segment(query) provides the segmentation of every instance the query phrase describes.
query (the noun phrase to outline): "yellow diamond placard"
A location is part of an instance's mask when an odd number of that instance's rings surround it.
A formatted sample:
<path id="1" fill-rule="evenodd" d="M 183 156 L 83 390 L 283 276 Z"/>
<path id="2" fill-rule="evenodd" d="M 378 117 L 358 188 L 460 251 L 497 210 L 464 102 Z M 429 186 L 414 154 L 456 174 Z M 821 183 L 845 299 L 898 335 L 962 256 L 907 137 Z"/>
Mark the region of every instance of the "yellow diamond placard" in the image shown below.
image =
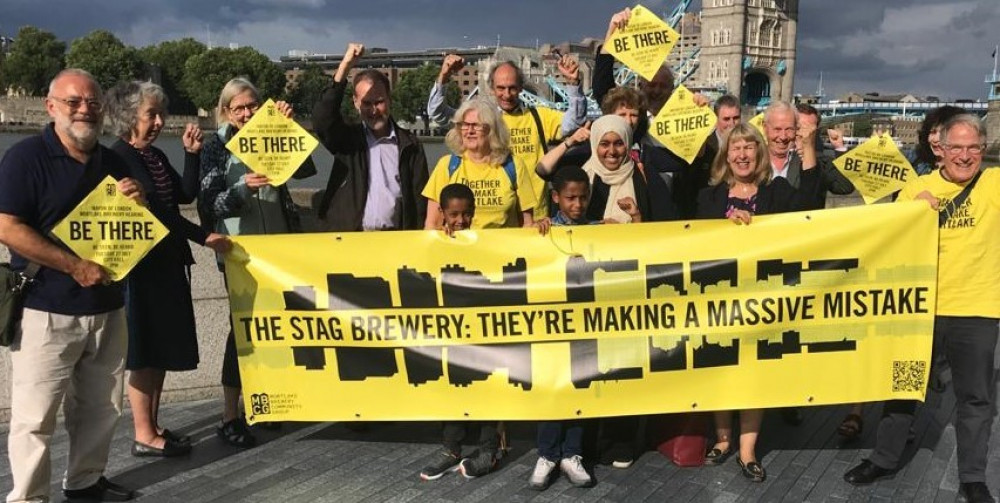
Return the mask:
<path id="1" fill-rule="evenodd" d="M 273 186 L 283 185 L 289 179 L 318 145 L 318 141 L 295 121 L 279 112 L 273 100 L 268 99 L 251 119 L 225 146 L 255 173 L 266 175 Z"/>
<path id="2" fill-rule="evenodd" d="M 763 138 L 766 144 L 767 142 L 767 136 L 765 132 L 764 125 L 764 112 L 758 114 L 749 120 L 749 124 L 756 128 Z"/>
<path id="3" fill-rule="evenodd" d="M 159 242 L 170 232 L 148 209 L 121 194 L 117 189 L 117 182 L 108 175 L 94 190 L 58 224 L 53 228 L 52 233 L 81 258 L 97 263 L 107 269 L 111 278 L 116 281 L 123 279 L 134 266 Z"/>
<path id="4" fill-rule="evenodd" d="M 834 162 L 835 167 L 849 179 L 860 193 L 867 204 L 887 196 L 900 189 L 917 175 L 909 162 L 898 148 L 890 135 L 885 134 L 873 136 L 862 144 L 837 158 Z"/>
<path id="5" fill-rule="evenodd" d="M 678 85 L 666 103 L 650 124 L 650 133 L 666 147 L 689 163 L 693 161 L 698 154 L 707 137 L 712 134 L 717 121 L 717 117 L 711 107 L 698 105 L 693 98 L 694 94 L 683 85 Z"/>
<path id="6" fill-rule="evenodd" d="M 643 6 L 638 5 L 632 9 L 629 21 L 625 28 L 616 30 L 609 39 L 605 41 L 604 47 L 608 52 L 625 65 L 646 79 L 651 81 L 681 36 L 661 19 Z"/>

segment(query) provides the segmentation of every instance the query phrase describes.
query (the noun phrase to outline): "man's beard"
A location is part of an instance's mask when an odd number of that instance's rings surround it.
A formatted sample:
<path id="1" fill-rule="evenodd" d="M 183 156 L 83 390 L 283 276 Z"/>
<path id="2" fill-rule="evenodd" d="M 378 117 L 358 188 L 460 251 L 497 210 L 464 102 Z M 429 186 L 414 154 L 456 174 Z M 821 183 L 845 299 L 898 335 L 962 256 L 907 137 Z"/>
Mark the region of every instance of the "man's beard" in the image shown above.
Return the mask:
<path id="1" fill-rule="evenodd" d="M 100 129 L 99 123 L 93 123 L 74 121 L 70 120 L 67 122 L 58 123 L 59 128 L 66 138 L 72 142 L 75 147 L 82 151 L 87 151 L 93 148 L 97 142 Z"/>

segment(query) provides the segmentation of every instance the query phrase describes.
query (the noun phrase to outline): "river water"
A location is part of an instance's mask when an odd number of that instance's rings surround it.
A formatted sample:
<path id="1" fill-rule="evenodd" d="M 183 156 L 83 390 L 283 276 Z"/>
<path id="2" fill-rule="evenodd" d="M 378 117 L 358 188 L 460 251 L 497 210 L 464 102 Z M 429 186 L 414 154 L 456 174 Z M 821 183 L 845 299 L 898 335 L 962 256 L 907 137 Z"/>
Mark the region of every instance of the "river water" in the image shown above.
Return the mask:
<path id="1" fill-rule="evenodd" d="M 321 144 L 312 155 L 318 171 L 317 175 L 307 179 L 299 180 L 292 179 L 287 183 L 290 189 L 314 189 L 325 188 L 333 162 L 333 156 Z M 175 136 L 162 136 L 153 144 L 166 153 L 175 169 L 179 170 L 183 169 L 183 147 L 180 138 Z M 439 158 L 449 152 L 440 138 L 431 138 L 423 141 L 425 152 L 428 159 L 428 165 L 432 170 Z M 0 133 L 0 159 L 6 153 L 7 149 L 19 141 L 30 136 L 29 134 L 13 133 Z M 111 145 L 115 139 L 111 137 L 103 137 L 100 142 L 106 145 Z"/>

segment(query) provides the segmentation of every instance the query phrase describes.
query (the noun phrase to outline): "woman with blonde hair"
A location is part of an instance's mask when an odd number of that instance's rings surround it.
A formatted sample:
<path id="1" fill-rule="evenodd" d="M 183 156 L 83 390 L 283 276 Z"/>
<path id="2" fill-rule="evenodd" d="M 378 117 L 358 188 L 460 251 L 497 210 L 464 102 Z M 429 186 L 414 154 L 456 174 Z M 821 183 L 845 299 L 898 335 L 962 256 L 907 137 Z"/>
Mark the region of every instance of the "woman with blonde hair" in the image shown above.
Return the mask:
<path id="1" fill-rule="evenodd" d="M 820 188 L 818 169 L 803 167 L 799 190 L 794 189 L 783 177 L 773 177 L 764 139 L 754 127 L 742 122 L 726 133 L 712 167 L 709 185 L 698 194 L 697 218 L 726 218 L 738 224 L 750 224 L 754 215 L 803 210 L 815 204 Z M 756 458 L 755 447 L 763 416 L 763 409 L 739 410 L 740 434 L 738 446 L 738 460 L 743 476 L 755 482 L 763 482 L 766 478 L 766 471 Z M 705 465 L 715 466 L 723 464 L 735 452 L 731 440 L 733 411 L 720 411 L 715 413 L 716 442 L 706 455 Z"/>

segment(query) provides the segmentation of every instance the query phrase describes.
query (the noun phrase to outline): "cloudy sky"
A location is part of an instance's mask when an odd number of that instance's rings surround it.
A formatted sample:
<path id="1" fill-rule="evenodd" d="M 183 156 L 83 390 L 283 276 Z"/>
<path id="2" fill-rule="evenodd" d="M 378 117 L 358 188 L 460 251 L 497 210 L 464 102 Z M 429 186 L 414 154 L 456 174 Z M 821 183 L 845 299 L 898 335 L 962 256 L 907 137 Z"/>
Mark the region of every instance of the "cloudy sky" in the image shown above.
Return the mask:
<path id="1" fill-rule="evenodd" d="M 496 44 L 527 45 L 604 36 L 609 16 L 627 4 L 605 0 L 368 0 L 348 2 L 341 0 L 90 0 L 86 2 L 63 0 L 3 0 L 0 4 L 0 34 L 13 35 L 21 25 L 30 24 L 52 32 L 67 42 L 100 27 L 111 31 L 128 44 L 140 46 L 188 36 L 217 45 L 235 44 L 252 46 L 275 58 L 295 49 L 319 53 L 340 53 L 350 40 L 395 50 Z M 993 70 L 992 51 L 1000 39 L 1000 32 L 990 29 L 1000 18 L 1000 0 L 802 0 L 799 18 L 796 93 L 815 93 L 819 72 L 823 71 L 826 94 L 832 98 L 851 91 L 936 95 L 942 98 L 986 99 L 984 77 Z M 642 3 L 655 12 L 667 12 L 675 6 L 678 0 L 653 0 Z M 701 1 L 694 0 L 691 10 L 697 10 Z"/>

